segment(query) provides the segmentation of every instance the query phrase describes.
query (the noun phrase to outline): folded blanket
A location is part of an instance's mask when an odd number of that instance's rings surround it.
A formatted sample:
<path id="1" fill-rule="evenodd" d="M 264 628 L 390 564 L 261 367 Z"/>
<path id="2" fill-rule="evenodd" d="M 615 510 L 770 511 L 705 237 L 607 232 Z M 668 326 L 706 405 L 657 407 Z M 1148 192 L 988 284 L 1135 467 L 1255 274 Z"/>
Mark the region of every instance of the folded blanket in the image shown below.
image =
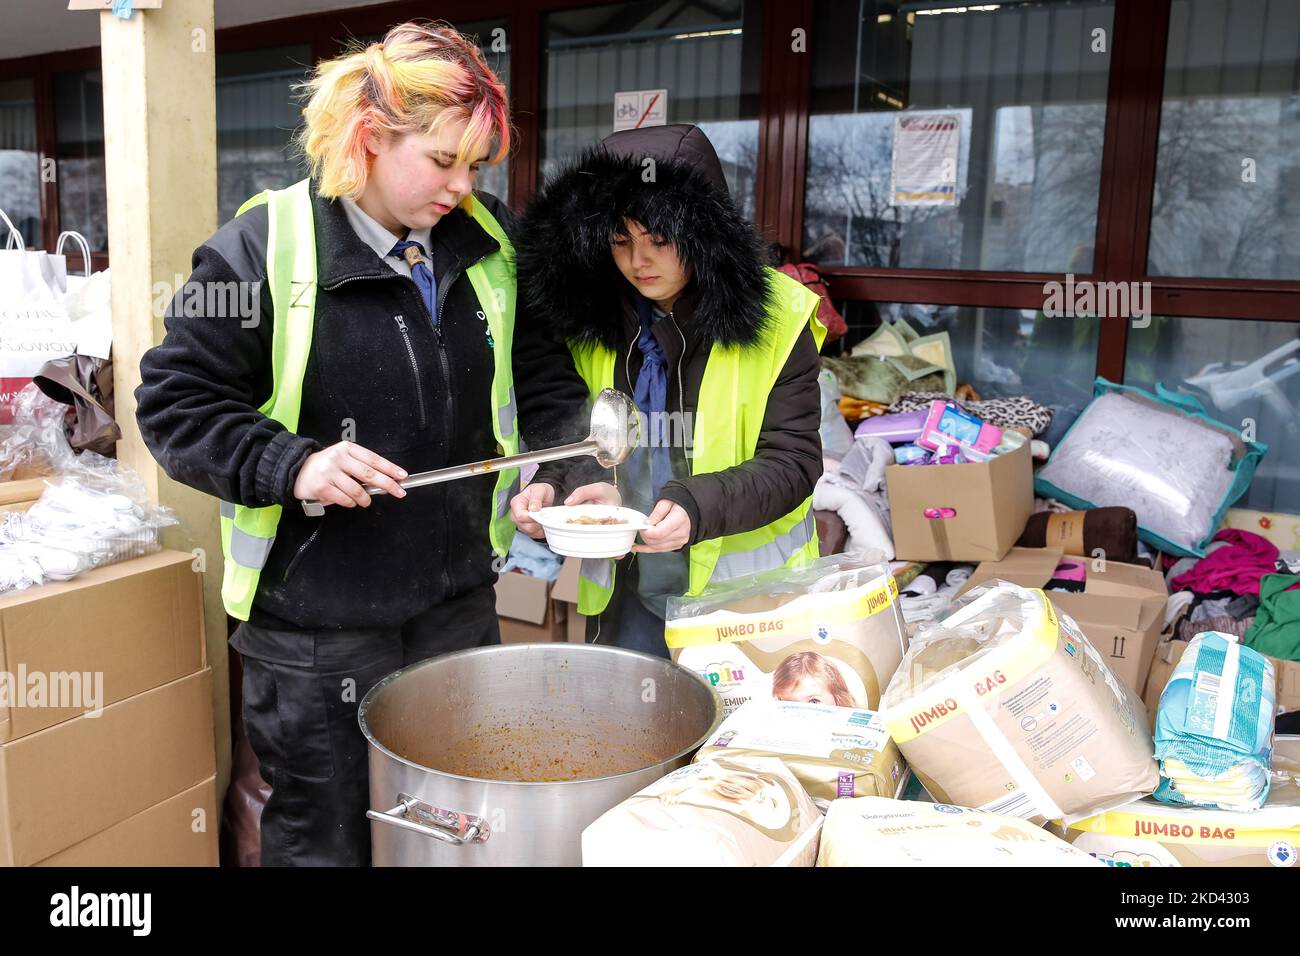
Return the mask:
<path id="1" fill-rule="evenodd" d="M 1125 563 L 1134 563 L 1137 559 L 1137 521 L 1135 513 L 1130 509 L 1122 507 L 1105 507 L 1082 511 L 1072 511 L 1059 514 L 1044 512 L 1031 515 L 1017 545 L 1030 548 L 1063 547 L 1067 553 L 1090 557 L 1098 550 L 1104 551 L 1105 559 Z"/>
<path id="2" fill-rule="evenodd" d="M 932 391 L 939 390 L 942 397 L 947 398 L 945 370 L 912 355 L 902 355 L 883 358 L 871 355 L 842 357 L 823 357 L 821 366 L 834 372 L 842 393 L 846 396 L 884 404 L 889 404 L 908 392 L 921 390 Z"/>
<path id="3" fill-rule="evenodd" d="M 1190 804 L 1233 810 L 1258 810 L 1268 796 L 1277 677 L 1271 662 L 1261 654 L 1239 644 L 1235 637 L 1218 632 L 1205 632 L 1190 641 L 1160 698 L 1155 727 L 1155 755 L 1160 764 L 1161 781 L 1154 798 L 1171 804 Z"/>

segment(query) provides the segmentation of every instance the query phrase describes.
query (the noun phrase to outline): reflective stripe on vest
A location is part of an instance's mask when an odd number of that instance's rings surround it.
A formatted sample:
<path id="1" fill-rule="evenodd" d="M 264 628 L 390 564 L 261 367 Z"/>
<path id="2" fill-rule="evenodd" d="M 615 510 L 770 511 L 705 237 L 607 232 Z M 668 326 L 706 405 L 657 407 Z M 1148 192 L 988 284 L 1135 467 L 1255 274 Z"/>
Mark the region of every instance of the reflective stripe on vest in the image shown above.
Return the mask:
<path id="1" fill-rule="evenodd" d="M 313 217 L 309 180 L 303 180 L 283 190 L 267 191 L 247 201 L 236 214 L 262 204 L 268 204 L 267 281 L 274 307 L 272 343 L 273 394 L 259 410 L 294 432 L 298 426 L 302 395 L 302 382 L 311 347 L 317 275 Z M 462 206 L 502 248 L 466 270 L 492 337 L 494 373 L 491 389 L 494 433 L 503 455 L 516 455 L 519 447 L 517 409 L 511 364 L 516 296 L 514 250 L 497 220 L 471 194 Z M 271 554 L 282 509 L 279 505 L 255 508 L 222 501 L 220 510 L 223 553 L 225 557 L 222 596 L 228 614 L 240 620 L 248 620 L 261 572 Z M 518 469 L 506 469 L 498 475 L 489 530 L 493 550 L 499 558 L 504 558 L 515 533 L 508 506 L 518 487 Z"/>
<path id="2" fill-rule="evenodd" d="M 723 552 L 718 557 L 712 579 L 721 580 L 748 575 L 784 566 L 798 552 L 816 539 L 816 522 L 811 510 L 807 511 L 792 529 L 768 542 L 747 551 Z"/>
<path id="3" fill-rule="evenodd" d="M 769 291 L 768 326 L 763 341 L 747 349 L 712 347 L 703 378 L 695 416 L 691 462 L 691 475 L 705 474 L 736 466 L 754 457 L 770 393 L 804 327 L 810 326 L 819 350 L 827 330 L 816 317 L 818 296 L 793 279 L 768 268 Z M 787 514 L 760 529 L 700 542 L 690 547 L 689 596 L 699 595 L 710 582 L 803 563 L 819 556 L 810 496 Z M 615 561 L 584 559 L 579 582 L 579 612 L 590 615 L 604 611 L 612 595 L 615 578 Z M 612 387 L 617 356 L 601 346 L 571 346 L 577 368 L 593 398 L 603 388 Z"/>

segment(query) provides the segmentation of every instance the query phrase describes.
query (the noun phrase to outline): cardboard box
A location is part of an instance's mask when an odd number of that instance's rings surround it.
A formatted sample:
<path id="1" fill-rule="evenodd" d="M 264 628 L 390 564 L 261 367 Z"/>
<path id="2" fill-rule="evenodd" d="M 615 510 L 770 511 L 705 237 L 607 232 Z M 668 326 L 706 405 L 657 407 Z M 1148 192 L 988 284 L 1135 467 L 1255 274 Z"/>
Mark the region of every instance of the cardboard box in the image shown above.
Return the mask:
<path id="1" fill-rule="evenodd" d="M 9 512 L 24 512 L 31 508 L 45 491 L 46 478 L 38 477 L 0 482 L 0 517 Z"/>
<path id="2" fill-rule="evenodd" d="M 215 770 L 211 669 L 205 667 L 198 672 L 111 705 L 97 717 L 84 715 L 0 745 L 0 865 L 29 865 L 48 858 L 214 776 Z"/>
<path id="3" fill-rule="evenodd" d="M 1140 696 L 1145 686 L 1155 647 L 1163 628 L 1167 594 L 1163 576 L 1152 568 L 1106 561 L 1103 570 L 1094 569 L 1091 559 L 1075 558 L 1089 563 L 1084 593 L 1048 592 L 1048 596 L 1057 608 L 1075 620 L 1096 650 L 1102 654 L 1112 672 Z M 980 563 L 959 594 L 988 581 L 1000 578 L 1025 587 L 1040 588 L 1050 579 L 1063 556 L 1058 548 L 1035 549 L 1015 547 L 1001 561 Z"/>
<path id="4" fill-rule="evenodd" d="M 498 619 L 502 643 L 528 643 L 562 641 L 566 640 L 565 605 L 551 600 L 552 583 L 520 572 L 511 571 L 500 574 L 495 587 Z"/>
<path id="5" fill-rule="evenodd" d="M 1143 694 L 1143 699 L 1153 731 L 1160 697 L 1176 666 L 1187 646 L 1187 642 L 1165 636 L 1156 646 Z M 1286 713 L 1300 711 L 1300 662 L 1282 660 L 1266 656 L 1272 662 L 1276 672 L 1276 699 L 1280 712 Z"/>
<path id="6" fill-rule="evenodd" d="M 896 556 L 900 560 L 930 561 L 951 560 L 976 562 L 1003 558 L 1023 532 L 1033 508 L 1033 477 L 1029 442 L 1019 449 L 978 464 L 910 466 L 888 465 L 885 470 Z M 956 514 L 949 518 L 926 518 L 926 509 L 951 508 Z"/>
<path id="7" fill-rule="evenodd" d="M 188 867 L 216 867 L 219 862 L 217 835 L 220 818 L 216 803 L 216 781 L 214 776 L 34 865 L 42 867 L 61 866 L 93 867 L 114 866 Z"/>
<path id="8" fill-rule="evenodd" d="M 579 613 L 577 609 L 581 558 L 566 557 L 561 573 L 552 586 L 551 593 L 552 600 L 565 605 L 564 612 L 566 623 L 566 638 L 569 643 L 585 643 L 588 617 Z"/>
<path id="9" fill-rule="evenodd" d="M 93 570 L 71 581 L 46 584 L 0 597 L 0 743 L 11 741 L 75 717 L 91 706 L 105 707 L 197 671 L 205 665 L 205 652 L 201 576 L 193 570 L 191 553 L 164 551 Z M 84 706 L 52 707 L 49 695 L 41 704 L 33 692 L 39 684 L 64 687 L 63 698 L 77 683 L 81 689 L 72 695 Z"/>

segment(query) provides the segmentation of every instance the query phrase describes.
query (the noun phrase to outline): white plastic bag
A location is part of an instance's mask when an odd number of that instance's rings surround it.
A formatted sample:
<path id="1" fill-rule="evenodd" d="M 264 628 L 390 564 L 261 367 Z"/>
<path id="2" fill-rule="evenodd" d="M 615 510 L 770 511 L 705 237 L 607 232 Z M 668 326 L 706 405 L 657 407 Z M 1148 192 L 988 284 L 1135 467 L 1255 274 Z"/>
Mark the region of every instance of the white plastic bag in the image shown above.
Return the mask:
<path id="1" fill-rule="evenodd" d="M 77 458 L 67 438 L 64 422 L 69 407 L 50 398 L 34 384 L 27 384 L 12 401 L 13 423 L 0 426 L 0 482 L 58 475 L 74 469 Z"/>
<path id="2" fill-rule="evenodd" d="M 90 569 L 159 551 L 159 530 L 178 523 L 172 510 L 151 503 L 139 477 L 123 464 L 91 452 L 83 452 L 67 475 L 47 483 L 44 494 L 27 512 L 9 512 L 0 524 L 0 592 L 19 589 L 51 581 L 68 580 Z"/>

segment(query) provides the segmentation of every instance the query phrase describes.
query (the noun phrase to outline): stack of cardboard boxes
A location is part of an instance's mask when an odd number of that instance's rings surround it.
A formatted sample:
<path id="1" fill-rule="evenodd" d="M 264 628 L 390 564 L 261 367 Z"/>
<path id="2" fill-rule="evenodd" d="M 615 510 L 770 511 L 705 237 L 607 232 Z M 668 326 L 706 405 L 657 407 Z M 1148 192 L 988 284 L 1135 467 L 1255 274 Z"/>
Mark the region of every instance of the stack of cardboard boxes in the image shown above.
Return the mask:
<path id="1" fill-rule="evenodd" d="M 205 654 L 201 585 L 191 554 L 165 551 L 88 572 L 73 581 L 49 584 L 0 597 L 0 865 L 151 865 L 163 866 L 216 865 L 218 817 L 216 805 L 212 681 Z"/>

